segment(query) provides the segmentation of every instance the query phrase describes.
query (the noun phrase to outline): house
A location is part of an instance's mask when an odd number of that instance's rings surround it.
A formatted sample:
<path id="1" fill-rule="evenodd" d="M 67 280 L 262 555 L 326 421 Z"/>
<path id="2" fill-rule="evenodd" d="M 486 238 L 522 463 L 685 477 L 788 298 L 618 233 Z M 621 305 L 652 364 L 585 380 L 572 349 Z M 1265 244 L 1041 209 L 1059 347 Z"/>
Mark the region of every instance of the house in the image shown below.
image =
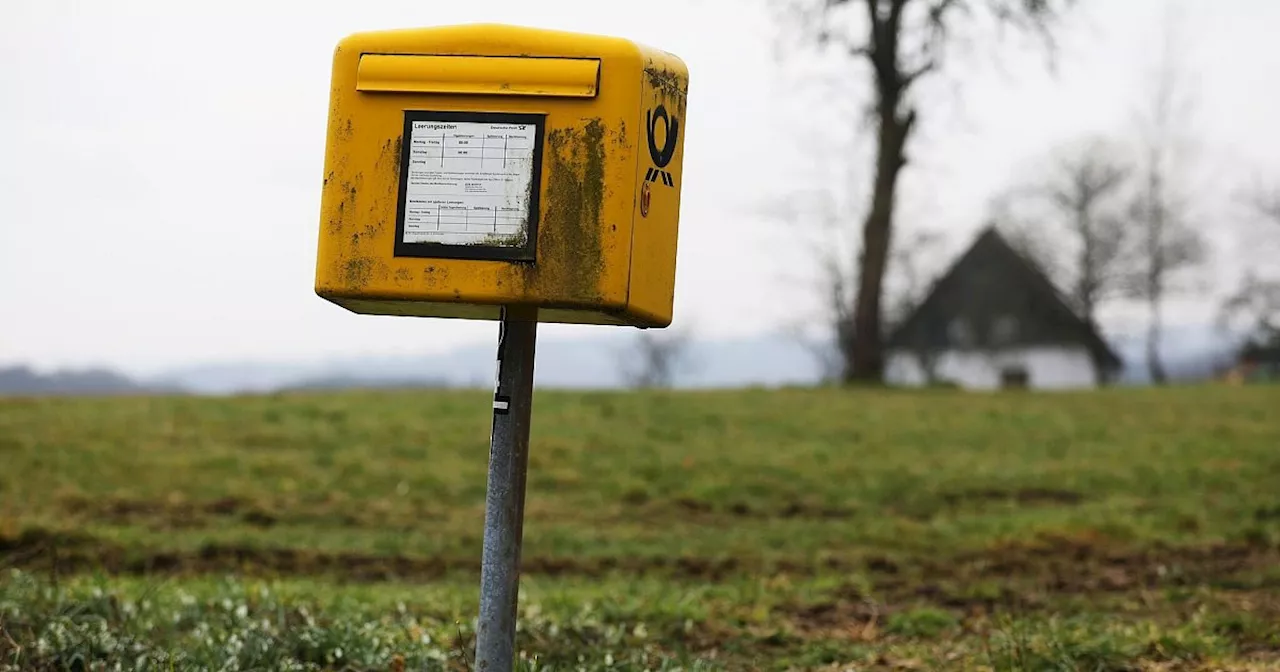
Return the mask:
<path id="1" fill-rule="evenodd" d="M 1240 349 L 1235 366 L 1228 372 L 1227 380 L 1234 384 L 1243 384 L 1267 382 L 1280 382 L 1280 334 L 1276 334 L 1265 340 L 1250 340 Z"/>
<path id="2" fill-rule="evenodd" d="M 938 280 L 923 300 L 886 339 L 886 383 L 911 386 L 947 382 L 966 389 L 1030 388 L 1037 389 L 1077 389 L 1094 387 L 1114 380 L 1121 370 L 1121 360 L 1092 324 L 1079 315 L 1037 265 L 1015 250 L 994 228 L 987 228 Z"/>

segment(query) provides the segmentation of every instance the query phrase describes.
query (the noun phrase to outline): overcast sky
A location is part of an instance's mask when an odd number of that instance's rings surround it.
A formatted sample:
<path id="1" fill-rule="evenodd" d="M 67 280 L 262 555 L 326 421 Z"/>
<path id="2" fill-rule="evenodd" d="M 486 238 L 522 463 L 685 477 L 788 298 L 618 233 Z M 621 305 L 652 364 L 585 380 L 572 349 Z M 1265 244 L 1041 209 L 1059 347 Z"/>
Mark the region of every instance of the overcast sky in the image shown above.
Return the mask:
<path id="1" fill-rule="evenodd" d="M 845 137 L 856 123 L 821 105 L 830 96 L 774 55 L 774 25 L 761 0 L 604 2 L 600 0 L 430 2 L 381 0 L 288 2 L 224 0 L 218 2 L 3 0 L 0 4 L 0 312 L 0 364 L 27 362 L 42 367 L 108 365 L 143 374 L 193 362 L 250 359 L 310 360 L 338 354 L 431 352 L 495 336 L 493 323 L 356 316 L 316 298 L 312 289 L 331 50 L 341 36 L 360 30 L 490 21 L 617 35 L 674 51 L 691 71 L 677 293 L 677 318 L 709 337 L 757 334 L 801 318 L 810 299 L 792 279 L 806 273 L 806 258 L 778 224 L 757 214 L 762 202 L 815 179 L 823 146 L 812 139 Z M 927 114 L 902 199 L 912 224 L 943 229 L 961 246 L 983 221 L 987 199 L 1055 144 L 1083 134 L 1126 130 L 1158 46 L 1162 0 L 1087 0 L 1063 39 L 1059 70 L 1052 75 L 1030 47 L 1006 46 L 982 68 L 953 72 L 929 94 L 945 105 Z M 1279 3 L 1274 0 L 1203 0 L 1185 3 L 1192 42 L 1182 56 L 1199 83 L 1197 120 L 1209 193 L 1266 170 L 1280 177 Z M 542 338 L 589 334 L 603 328 L 545 326 Z M 1175 312 L 1181 320 L 1203 319 L 1203 312 L 1186 305 Z"/>

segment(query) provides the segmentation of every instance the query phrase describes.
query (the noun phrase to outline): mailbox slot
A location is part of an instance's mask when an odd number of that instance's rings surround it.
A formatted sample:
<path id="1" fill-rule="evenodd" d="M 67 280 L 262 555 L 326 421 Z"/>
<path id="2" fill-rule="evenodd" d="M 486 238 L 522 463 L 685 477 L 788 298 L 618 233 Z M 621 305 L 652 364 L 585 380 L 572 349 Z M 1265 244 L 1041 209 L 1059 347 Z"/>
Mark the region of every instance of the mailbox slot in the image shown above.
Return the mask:
<path id="1" fill-rule="evenodd" d="M 365 92 L 495 95 L 595 98 L 599 87 L 599 60 L 585 58 L 419 55 L 362 54 L 360 59 L 356 80 L 356 90 Z"/>

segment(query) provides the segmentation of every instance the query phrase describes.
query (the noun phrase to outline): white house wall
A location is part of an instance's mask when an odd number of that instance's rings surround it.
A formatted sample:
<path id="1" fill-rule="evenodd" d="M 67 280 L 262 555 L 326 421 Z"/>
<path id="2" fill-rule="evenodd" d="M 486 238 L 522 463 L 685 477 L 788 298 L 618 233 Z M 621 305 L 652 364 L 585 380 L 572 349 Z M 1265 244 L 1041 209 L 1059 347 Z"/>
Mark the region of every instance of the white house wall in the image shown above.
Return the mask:
<path id="1" fill-rule="evenodd" d="M 1015 349 L 993 354 L 962 351 L 948 351 L 941 354 L 936 368 L 937 378 L 942 381 L 950 381 L 965 389 L 991 390 L 1000 388 L 1002 368 L 1019 365 L 1029 373 L 1028 387 L 1035 389 L 1063 390 L 1095 387 L 1098 383 L 1096 372 L 1088 350 L 1083 347 L 1034 347 Z M 914 356 L 899 350 L 890 350 L 886 364 L 886 381 L 893 385 L 919 386 L 927 382 L 923 370 Z"/>

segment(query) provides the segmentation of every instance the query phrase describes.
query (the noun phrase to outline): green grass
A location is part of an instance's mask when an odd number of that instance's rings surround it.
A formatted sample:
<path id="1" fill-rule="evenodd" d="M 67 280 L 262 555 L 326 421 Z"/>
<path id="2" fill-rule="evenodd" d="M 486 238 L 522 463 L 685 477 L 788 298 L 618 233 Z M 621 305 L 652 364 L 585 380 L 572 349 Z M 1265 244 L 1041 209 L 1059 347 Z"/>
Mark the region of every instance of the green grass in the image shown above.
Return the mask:
<path id="1" fill-rule="evenodd" d="M 1268 669 L 1280 661 L 1280 467 L 1280 388 L 1199 388 L 1071 393 L 970 395 L 947 391 L 810 390 L 654 393 L 537 393 L 525 527 L 521 648 L 535 669 L 846 669 L 1122 670 L 1131 669 Z M 164 670 L 237 663 L 247 669 L 394 669 L 398 664 L 466 670 L 476 601 L 489 424 L 487 392 L 440 392 L 243 397 L 46 400 L 0 400 L 0 567 L 14 568 L 0 586 L 0 659 L 18 668 L 68 669 L 77 659 Z"/>

